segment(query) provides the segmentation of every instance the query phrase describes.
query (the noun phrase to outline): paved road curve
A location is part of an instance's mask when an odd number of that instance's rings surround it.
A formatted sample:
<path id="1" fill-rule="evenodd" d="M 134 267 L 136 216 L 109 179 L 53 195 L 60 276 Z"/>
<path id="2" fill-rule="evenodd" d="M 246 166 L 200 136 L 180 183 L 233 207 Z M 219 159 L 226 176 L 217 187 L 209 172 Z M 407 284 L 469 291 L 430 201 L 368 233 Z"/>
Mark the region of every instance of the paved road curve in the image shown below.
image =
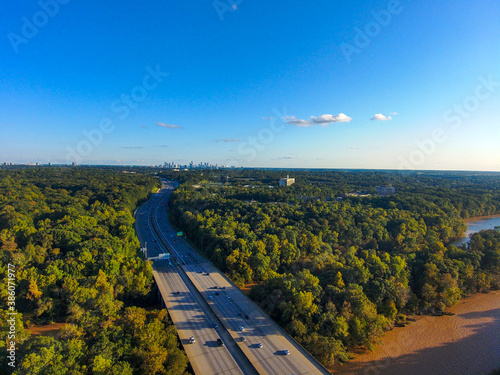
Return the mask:
<path id="1" fill-rule="evenodd" d="M 297 343 L 277 324 L 252 301 L 233 284 L 210 262 L 194 251 L 186 241 L 176 235 L 167 218 L 167 201 L 173 189 L 173 185 L 163 182 L 162 190 L 158 193 L 159 197 L 154 202 L 154 212 L 152 216 L 156 224 L 157 234 L 162 242 L 169 248 L 178 266 L 178 270 L 199 292 L 206 303 L 217 316 L 217 324 L 222 323 L 234 342 L 241 350 L 260 374 L 331 374 Z M 291 354 L 285 356 L 285 349 Z"/>

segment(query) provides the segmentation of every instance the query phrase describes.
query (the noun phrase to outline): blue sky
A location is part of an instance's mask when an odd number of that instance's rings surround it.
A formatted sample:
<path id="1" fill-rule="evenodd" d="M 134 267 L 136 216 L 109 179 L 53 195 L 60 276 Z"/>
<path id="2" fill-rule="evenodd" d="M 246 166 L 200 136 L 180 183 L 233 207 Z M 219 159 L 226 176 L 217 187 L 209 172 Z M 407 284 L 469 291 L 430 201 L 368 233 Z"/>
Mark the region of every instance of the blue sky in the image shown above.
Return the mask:
<path id="1" fill-rule="evenodd" d="M 73 0 L 43 0 L 39 2 L 3 2 L 0 45 L 0 162 L 63 163 L 74 160 L 83 164 L 142 164 L 205 162 L 242 166 L 282 167 L 500 170 L 500 3 L 496 1 L 361 1 L 267 2 L 258 0 L 174 1 L 132 1 L 80 2 Z"/>

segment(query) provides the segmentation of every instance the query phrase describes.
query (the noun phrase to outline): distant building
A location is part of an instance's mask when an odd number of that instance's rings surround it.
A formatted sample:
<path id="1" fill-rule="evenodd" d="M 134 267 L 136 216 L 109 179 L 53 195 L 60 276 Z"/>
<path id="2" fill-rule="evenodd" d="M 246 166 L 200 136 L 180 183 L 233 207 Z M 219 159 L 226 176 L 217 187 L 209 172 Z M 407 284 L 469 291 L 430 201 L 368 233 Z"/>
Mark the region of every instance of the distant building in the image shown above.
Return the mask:
<path id="1" fill-rule="evenodd" d="M 377 186 L 376 189 L 376 193 L 382 196 L 392 195 L 395 194 L 396 191 L 394 187 L 390 186 Z"/>
<path id="2" fill-rule="evenodd" d="M 279 184 L 279 186 L 289 186 L 295 183 L 295 179 L 293 178 L 289 178 L 289 175 L 286 176 L 288 177 L 280 179 Z"/>

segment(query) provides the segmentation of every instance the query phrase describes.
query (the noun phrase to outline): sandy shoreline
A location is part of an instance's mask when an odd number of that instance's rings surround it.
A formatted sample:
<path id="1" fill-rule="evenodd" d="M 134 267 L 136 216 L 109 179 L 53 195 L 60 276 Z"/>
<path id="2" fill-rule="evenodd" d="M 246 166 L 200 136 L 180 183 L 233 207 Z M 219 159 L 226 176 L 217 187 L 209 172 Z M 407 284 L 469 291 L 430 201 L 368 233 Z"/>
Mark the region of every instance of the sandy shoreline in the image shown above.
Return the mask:
<path id="1" fill-rule="evenodd" d="M 418 375 L 422 374 L 429 375 L 464 375 L 468 374 L 487 375 L 491 370 L 500 367 L 500 291 L 495 291 L 485 294 L 477 294 L 463 300 L 449 310 L 457 315 L 440 317 L 428 316 L 418 317 L 417 321 L 403 328 L 397 328 L 386 333 L 380 344 L 376 346 L 374 352 L 366 352 L 357 356 L 355 360 L 342 366 L 336 365 L 330 369 L 333 373 L 350 374 Z"/>

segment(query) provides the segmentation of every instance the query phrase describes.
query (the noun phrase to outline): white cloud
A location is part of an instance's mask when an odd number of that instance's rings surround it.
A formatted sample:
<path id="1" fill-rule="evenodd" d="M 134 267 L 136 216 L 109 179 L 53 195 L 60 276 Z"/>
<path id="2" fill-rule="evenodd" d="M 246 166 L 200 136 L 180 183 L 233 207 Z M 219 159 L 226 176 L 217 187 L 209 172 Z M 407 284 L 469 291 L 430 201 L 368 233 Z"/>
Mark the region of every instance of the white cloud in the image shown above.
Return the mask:
<path id="1" fill-rule="evenodd" d="M 385 121 L 390 120 L 393 118 L 390 116 L 386 116 L 380 113 L 379 114 L 375 114 L 371 119 L 372 120 L 381 121 Z"/>
<path id="2" fill-rule="evenodd" d="M 335 115 L 326 114 L 316 117 L 312 116 L 311 119 L 314 123 L 323 124 L 335 123 L 340 122 L 349 122 L 353 119 L 343 113 L 339 113 L 341 114 Z"/>
<path id="3" fill-rule="evenodd" d="M 297 119 L 296 117 L 292 116 L 288 116 L 283 118 L 287 124 L 290 124 L 299 127 L 306 127 L 314 125 L 308 120 Z"/>
<path id="4" fill-rule="evenodd" d="M 212 141 L 215 142 L 222 142 L 229 143 L 238 142 L 242 141 L 240 139 L 232 138 L 222 138 L 224 139 L 219 139 Z"/>
<path id="5" fill-rule="evenodd" d="M 309 120 L 299 119 L 295 118 L 297 117 L 291 116 L 285 117 L 283 118 L 287 124 L 293 125 L 299 127 L 307 127 L 312 126 L 318 124 L 323 126 L 334 123 L 341 122 L 351 122 L 352 118 L 342 113 L 336 115 L 326 114 L 317 117 L 311 116 Z"/>
<path id="6" fill-rule="evenodd" d="M 391 112 L 390 115 L 398 115 L 398 113 L 396 112 Z"/>
<path id="7" fill-rule="evenodd" d="M 170 129 L 176 129 L 183 128 L 182 126 L 170 124 L 166 124 L 161 122 L 157 122 L 157 125 L 161 127 L 164 127 Z"/>
<path id="8" fill-rule="evenodd" d="M 274 118 L 272 117 L 262 117 L 263 120 L 271 120 Z"/>
<path id="9" fill-rule="evenodd" d="M 281 157 L 277 159 L 282 159 L 289 160 L 296 159 L 296 157 L 294 156 L 283 156 L 285 157 Z"/>

